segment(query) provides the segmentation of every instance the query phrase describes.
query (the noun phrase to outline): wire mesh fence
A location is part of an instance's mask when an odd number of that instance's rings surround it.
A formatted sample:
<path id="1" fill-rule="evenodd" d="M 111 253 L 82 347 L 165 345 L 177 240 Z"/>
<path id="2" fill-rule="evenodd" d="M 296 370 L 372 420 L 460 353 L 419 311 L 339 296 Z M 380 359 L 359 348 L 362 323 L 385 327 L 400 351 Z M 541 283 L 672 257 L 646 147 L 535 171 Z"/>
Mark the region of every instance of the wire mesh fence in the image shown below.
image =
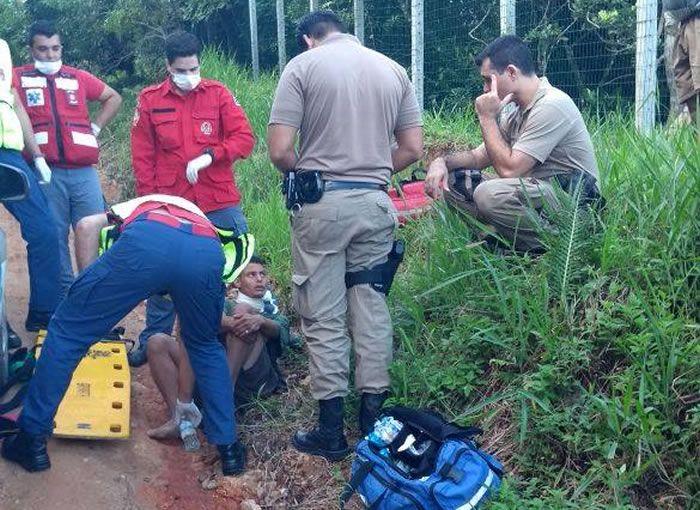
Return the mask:
<path id="1" fill-rule="evenodd" d="M 657 34 L 655 25 L 660 18 L 660 2 L 654 0 L 346 0 L 318 0 L 318 9 L 332 9 L 346 22 L 351 32 L 356 32 L 355 18 L 360 11 L 364 22 L 361 32 L 365 45 L 389 56 L 410 70 L 416 44 L 421 44 L 424 58 L 423 76 L 425 108 L 458 108 L 471 103 L 481 90 L 481 79 L 474 64 L 474 58 L 486 44 L 504 31 L 512 31 L 529 43 L 540 74 L 548 77 L 551 83 L 568 93 L 580 107 L 600 113 L 623 110 L 632 111 L 636 105 L 651 103 L 652 116 L 665 115 L 668 109 L 669 91 L 662 58 L 650 65 L 637 52 L 643 52 L 647 61 L 663 54 L 662 40 Z M 291 58 L 300 51 L 294 41 L 295 21 L 310 10 L 309 0 L 257 0 L 265 19 L 257 22 L 262 26 L 275 26 L 275 4 L 284 3 L 287 58 Z M 271 69 L 278 66 L 276 37 L 270 29 L 261 31 L 269 39 L 260 43 L 265 54 L 261 61 L 263 66 Z M 411 31 L 418 3 L 422 7 L 423 33 L 419 43 Z"/>

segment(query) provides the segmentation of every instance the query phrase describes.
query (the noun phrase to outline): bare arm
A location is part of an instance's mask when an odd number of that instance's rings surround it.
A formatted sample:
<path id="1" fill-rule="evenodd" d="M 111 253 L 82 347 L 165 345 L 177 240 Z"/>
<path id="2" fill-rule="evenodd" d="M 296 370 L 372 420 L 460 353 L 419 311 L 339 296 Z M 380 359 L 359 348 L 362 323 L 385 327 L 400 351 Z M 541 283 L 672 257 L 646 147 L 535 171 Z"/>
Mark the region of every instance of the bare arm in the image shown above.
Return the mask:
<path id="1" fill-rule="evenodd" d="M 122 103 L 122 98 L 115 90 L 106 85 L 98 100 L 101 104 L 100 109 L 93 122 L 101 129 L 111 121 L 117 115 Z"/>
<path id="2" fill-rule="evenodd" d="M 268 128 L 267 140 L 269 156 L 271 161 L 282 173 L 294 168 L 298 159 L 295 149 L 295 145 L 297 129 L 290 126 L 279 124 L 270 124 Z"/>
<path id="3" fill-rule="evenodd" d="M 474 149 L 469 151 L 464 151 L 436 158 L 430 165 L 426 177 L 426 190 L 430 196 L 437 198 L 441 197 L 444 190 L 448 190 L 448 177 L 449 171 L 459 168 L 480 169 L 488 167 L 491 163 L 490 158 L 483 143 Z"/>
<path id="4" fill-rule="evenodd" d="M 14 96 L 14 108 L 21 125 L 25 145 L 32 156 L 33 157 L 37 157 L 42 155 L 41 150 L 36 142 L 31 122 L 24 108 L 20 98 L 16 90 L 13 87 L 12 91 Z"/>
<path id="5" fill-rule="evenodd" d="M 503 137 L 495 118 L 489 117 L 485 118 L 479 117 L 480 123 L 486 149 L 488 155 L 492 162 L 492 166 L 498 175 L 503 178 L 515 178 L 527 175 L 536 164 L 536 160 L 529 155 L 511 148 Z"/>
<path id="6" fill-rule="evenodd" d="M 491 161 L 483 143 L 474 149 L 468 151 L 464 151 L 446 155 L 443 157 L 446 167 L 450 170 L 461 168 L 476 169 L 481 170 L 491 165 Z"/>
<path id="7" fill-rule="evenodd" d="M 423 128 L 419 126 L 395 132 L 395 136 L 398 147 L 392 151 L 392 155 L 393 173 L 399 172 L 420 159 L 423 155 Z"/>
<path id="8" fill-rule="evenodd" d="M 498 95 L 496 75 L 492 75 L 490 90 L 477 98 L 475 102 L 475 106 L 478 116 L 485 147 L 493 167 L 497 174 L 503 178 L 521 177 L 529 173 L 537 162 L 533 157 L 513 149 L 504 138 L 498 125 L 497 118 L 504 107 L 513 100 L 513 94 L 509 94 L 501 100 Z"/>
<path id="9" fill-rule="evenodd" d="M 232 319 L 226 322 L 230 333 L 241 339 L 246 340 L 252 333 L 261 333 L 267 339 L 271 339 L 279 337 L 280 331 L 280 326 L 275 322 L 262 316 L 258 313 L 240 312 L 242 313 L 235 313 L 233 317 L 226 317 L 223 319 Z M 222 320 L 222 328 L 224 321 Z"/>

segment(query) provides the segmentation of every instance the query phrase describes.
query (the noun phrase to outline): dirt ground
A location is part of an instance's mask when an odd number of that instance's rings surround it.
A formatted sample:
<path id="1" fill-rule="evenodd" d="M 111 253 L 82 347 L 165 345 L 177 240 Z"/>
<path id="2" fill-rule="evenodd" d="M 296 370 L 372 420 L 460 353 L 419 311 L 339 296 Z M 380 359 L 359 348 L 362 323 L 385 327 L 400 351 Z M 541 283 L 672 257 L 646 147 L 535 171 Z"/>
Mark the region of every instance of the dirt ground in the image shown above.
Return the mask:
<path id="1" fill-rule="evenodd" d="M 248 448 L 249 471 L 237 478 L 217 476 L 220 469 L 214 450 L 206 445 L 200 452 L 191 454 L 184 451 L 178 441 L 158 442 L 148 438 L 145 431 L 164 422 L 166 409 L 146 367 L 132 369 L 131 437 L 124 441 L 83 441 L 52 438 L 48 444 L 53 468 L 43 473 L 29 474 L 17 466 L 0 460 L 0 510 L 29 510 L 47 508 L 54 510 L 135 509 L 287 509 L 316 509 L 337 508 L 337 497 L 348 474 L 350 460 L 331 466 L 326 461 L 301 454 L 291 448 L 288 441 L 294 429 L 312 423 L 314 406 L 310 399 L 301 356 L 296 354 L 296 360 L 285 364 L 290 391 L 260 403 L 239 420 L 239 433 Z M 8 257 L 6 303 L 9 321 L 28 346 L 33 344 L 34 336 L 23 329 L 28 297 L 28 280 L 26 268 L 26 252 L 17 222 L 0 206 L 0 226 L 8 237 Z M 144 321 L 144 305 L 140 304 L 121 324 L 126 328 L 126 338 L 137 338 Z M 359 508 L 356 501 L 348 508 Z"/>

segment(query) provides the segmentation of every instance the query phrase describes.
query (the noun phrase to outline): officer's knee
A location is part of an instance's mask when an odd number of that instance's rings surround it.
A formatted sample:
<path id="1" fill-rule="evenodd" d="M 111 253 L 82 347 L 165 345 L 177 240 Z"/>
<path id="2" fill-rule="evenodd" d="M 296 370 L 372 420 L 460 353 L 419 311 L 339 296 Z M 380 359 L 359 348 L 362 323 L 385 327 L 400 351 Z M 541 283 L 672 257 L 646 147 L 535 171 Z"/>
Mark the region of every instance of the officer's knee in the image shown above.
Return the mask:
<path id="1" fill-rule="evenodd" d="M 498 184 L 496 179 L 483 182 L 475 188 L 473 195 L 473 199 L 478 211 L 479 215 L 484 218 L 488 218 L 492 216 L 494 212 L 498 208 L 499 200 L 497 190 Z"/>

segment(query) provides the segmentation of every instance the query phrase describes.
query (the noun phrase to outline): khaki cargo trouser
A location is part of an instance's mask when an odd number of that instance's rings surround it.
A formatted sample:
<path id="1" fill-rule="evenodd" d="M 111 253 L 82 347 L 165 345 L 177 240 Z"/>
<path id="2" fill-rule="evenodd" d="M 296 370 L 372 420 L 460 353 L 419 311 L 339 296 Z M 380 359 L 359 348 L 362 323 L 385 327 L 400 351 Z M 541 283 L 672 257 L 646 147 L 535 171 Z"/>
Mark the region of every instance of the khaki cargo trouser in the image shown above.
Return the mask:
<path id="1" fill-rule="evenodd" d="M 673 55 L 673 62 L 675 82 L 678 93 L 679 102 L 687 104 L 692 114 L 697 107 L 698 94 L 700 93 L 700 16 L 696 15 L 681 24 L 674 48 Z"/>
<path id="2" fill-rule="evenodd" d="M 351 345 L 351 338 L 354 343 L 355 357 L 355 383 L 359 392 L 380 393 L 390 388 L 388 368 L 392 358 L 392 325 L 384 294 L 378 293 L 367 284 L 358 285 L 346 290 L 345 273 L 371 268 L 386 261 L 393 242 L 393 233 L 397 225 L 396 212 L 386 192 L 370 190 L 337 190 L 326 192 L 318 203 L 304 205 L 292 215 L 293 304 L 301 320 L 302 330 L 306 338 L 310 356 L 311 390 L 314 399 L 321 400 L 347 395 Z"/>
<path id="3" fill-rule="evenodd" d="M 513 242 L 516 249 L 522 251 L 544 249 L 539 237 L 543 229 L 551 228 L 543 215 L 546 203 L 551 207 L 556 207 L 557 201 L 552 184 L 546 180 L 527 177 L 525 178 L 496 178 L 484 181 L 475 189 L 473 201 L 468 200 L 461 194 L 452 190 L 445 193 L 446 200 L 452 205 L 491 226 L 503 237 Z"/>

